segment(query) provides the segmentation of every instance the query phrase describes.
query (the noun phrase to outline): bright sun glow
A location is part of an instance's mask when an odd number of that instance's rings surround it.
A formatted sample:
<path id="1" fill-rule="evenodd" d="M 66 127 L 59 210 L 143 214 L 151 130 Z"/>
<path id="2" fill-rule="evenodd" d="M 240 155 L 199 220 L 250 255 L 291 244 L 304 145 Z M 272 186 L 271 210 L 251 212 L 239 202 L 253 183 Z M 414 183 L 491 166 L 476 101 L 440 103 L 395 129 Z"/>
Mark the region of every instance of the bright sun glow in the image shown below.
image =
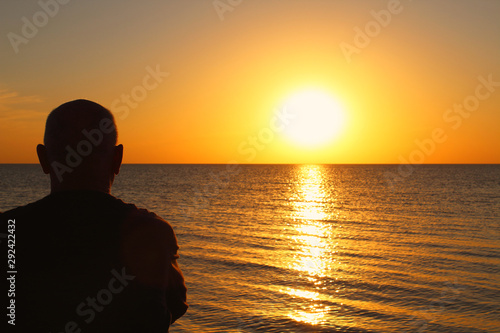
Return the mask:
<path id="1" fill-rule="evenodd" d="M 331 142 L 342 131 L 344 124 L 344 112 L 342 106 L 331 96 L 327 93 L 319 90 L 306 90 L 295 94 L 286 100 L 285 106 L 287 114 L 292 114 L 290 123 L 286 125 L 285 132 L 288 137 L 297 144 L 309 147 Z"/>

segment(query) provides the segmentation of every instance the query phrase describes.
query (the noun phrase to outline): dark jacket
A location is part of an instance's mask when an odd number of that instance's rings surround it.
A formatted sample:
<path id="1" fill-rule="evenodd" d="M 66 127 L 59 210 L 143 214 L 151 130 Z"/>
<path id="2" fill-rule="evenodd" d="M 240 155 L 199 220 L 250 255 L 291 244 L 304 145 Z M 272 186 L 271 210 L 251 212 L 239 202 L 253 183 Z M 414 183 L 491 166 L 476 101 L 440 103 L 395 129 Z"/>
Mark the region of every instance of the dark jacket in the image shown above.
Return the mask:
<path id="1" fill-rule="evenodd" d="M 155 214 L 126 203 L 108 194 L 95 191 L 65 191 L 52 194 L 34 203 L 11 210 L 1 215 L 2 233 L 15 233 L 15 265 L 2 271 L 15 271 L 16 330 L 20 332 L 83 332 L 168 332 L 168 327 L 187 311 L 186 288 L 181 270 L 177 264 L 179 246 L 171 225 Z M 2 242 L 2 253 L 6 253 L 13 243 L 4 238 Z M 4 297 L 2 306 L 8 306 L 9 298 Z"/>

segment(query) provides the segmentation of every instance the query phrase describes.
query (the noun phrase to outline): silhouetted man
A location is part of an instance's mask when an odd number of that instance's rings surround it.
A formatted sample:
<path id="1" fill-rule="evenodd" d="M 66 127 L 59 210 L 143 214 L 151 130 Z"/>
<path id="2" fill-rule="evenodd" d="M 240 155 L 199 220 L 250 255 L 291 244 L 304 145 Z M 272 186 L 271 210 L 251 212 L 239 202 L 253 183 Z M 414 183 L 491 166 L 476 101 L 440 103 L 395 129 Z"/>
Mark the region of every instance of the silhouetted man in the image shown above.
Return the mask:
<path id="1" fill-rule="evenodd" d="M 15 230 L 15 264 L 3 272 L 15 269 L 14 280 L 14 297 L 2 297 L 5 310 L 14 299 L 15 328 L 20 332 L 135 332 L 168 332 L 169 326 L 187 311 L 186 290 L 183 276 L 176 262 L 178 246 L 174 231 L 168 223 L 153 213 L 122 201 L 109 194 L 115 175 L 119 174 L 124 146 L 117 145 L 117 130 L 112 114 L 99 104 L 85 100 L 76 100 L 64 104 L 52 111 L 47 119 L 43 145 L 37 145 L 37 154 L 43 170 L 51 178 L 51 194 L 41 200 L 3 213 L 0 220 L 6 230 L 5 224 L 15 225 L 7 228 Z M 3 318 L 7 322 L 12 316 Z M 5 255 L 1 262 L 7 262 Z"/>

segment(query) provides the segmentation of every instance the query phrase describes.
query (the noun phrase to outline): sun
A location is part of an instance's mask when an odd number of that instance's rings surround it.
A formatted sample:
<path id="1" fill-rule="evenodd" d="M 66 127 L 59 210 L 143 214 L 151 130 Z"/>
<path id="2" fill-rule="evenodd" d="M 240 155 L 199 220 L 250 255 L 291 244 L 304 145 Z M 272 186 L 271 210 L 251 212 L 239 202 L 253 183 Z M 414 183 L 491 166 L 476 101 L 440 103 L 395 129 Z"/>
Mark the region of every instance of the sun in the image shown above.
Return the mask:
<path id="1" fill-rule="evenodd" d="M 345 121 L 344 111 L 342 106 L 338 101 L 325 91 L 314 89 L 309 90 L 304 90 L 294 94 L 287 98 L 284 106 L 287 114 L 290 114 L 291 121 L 285 127 L 284 132 L 288 138 L 298 145 L 309 147 L 319 146 L 331 142 L 340 134 L 344 127 Z"/>

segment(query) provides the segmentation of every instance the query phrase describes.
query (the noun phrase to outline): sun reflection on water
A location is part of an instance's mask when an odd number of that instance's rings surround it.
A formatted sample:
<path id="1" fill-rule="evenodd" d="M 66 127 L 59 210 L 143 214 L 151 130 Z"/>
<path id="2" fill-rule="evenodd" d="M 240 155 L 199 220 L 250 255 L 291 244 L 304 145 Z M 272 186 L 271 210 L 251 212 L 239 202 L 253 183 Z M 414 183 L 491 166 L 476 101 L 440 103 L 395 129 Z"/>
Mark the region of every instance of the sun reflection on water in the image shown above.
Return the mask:
<path id="1" fill-rule="evenodd" d="M 329 233 L 323 221 L 328 215 L 324 208 L 326 197 L 324 189 L 325 182 L 322 167 L 314 165 L 305 165 L 300 167 L 299 173 L 299 177 L 295 191 L 295 200 L 292 201 L 294 206 L 293 215 L 295 234 L 292 239 L 295 243 L 297 250 L 297 254 L 296 259 L 292 266 L 295 270 L 308 273 L 310 276 L 323 277 L 329 264 L 326 259 L 328 246 L 326 239 Z"/>
<path id="2" fill-rule="evenodd" d="M 293 234 L 290 238 L 294 252 L 288 266 L 313 284 L 308 290 L 291 288 L 283 288 L 282 292 L 300 300 L 297 307 L 286 315 L 296 321 L 316 325 L 326 320 L 331 308 L 320 300 L 320 291 L 331 286 L 324 286 L 325 278 L 332 272 L 333 266 L 337 264 L 333 255 L 335 251 L 335 245 L 332 241 L 331 223 L 327 222 L 329 218 L 327 207 L 330 199 L 325 190 L 327 184 L 324 167 L 317 165 L 302 165 L 298 171 L 293 192 L 290 199 L 292 211 L 291 216 Z"/>
<path id="3" fill-rule="evenodd" d="M 324 176 L 320 166 L 312 165 L 301 166 L 296 192 L 298 199 L 294 203 L 296 209 L 295 218 L 298 218 L 310 220 L 320 220 L 325 219 L 327 215 L 322 206 L 326 199 L 326 195 L 324 191 Z"/>

